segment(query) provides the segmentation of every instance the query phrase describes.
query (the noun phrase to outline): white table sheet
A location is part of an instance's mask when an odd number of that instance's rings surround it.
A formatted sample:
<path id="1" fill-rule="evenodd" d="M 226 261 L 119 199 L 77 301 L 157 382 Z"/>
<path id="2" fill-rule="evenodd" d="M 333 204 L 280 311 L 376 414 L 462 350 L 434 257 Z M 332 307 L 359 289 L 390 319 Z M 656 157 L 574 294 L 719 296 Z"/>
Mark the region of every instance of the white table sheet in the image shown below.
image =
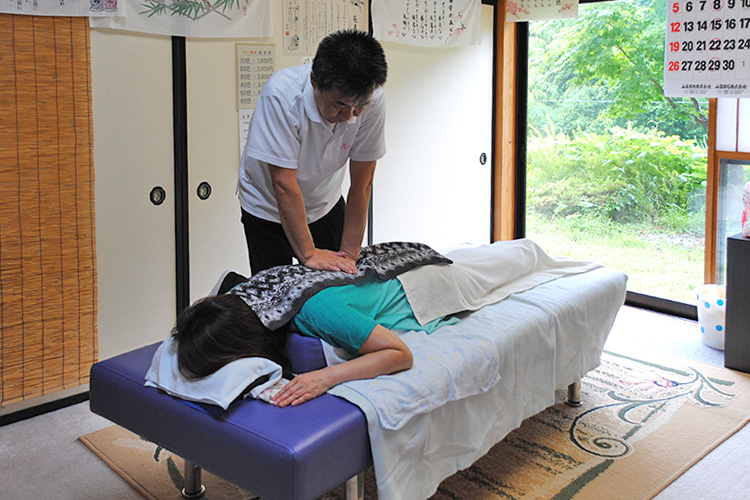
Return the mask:
<path id="1" fill-rule="evenodd" d="M 379 425 L 377 413 L 369 401 L 343 383 L 331 392 L 358 405 L 367 416 L 371 444 L 380 500 L 412 500 L 430 497 L 442 480 L 460 470 L 468 467 L 526 419 L 554 403 L 555 390 L 562 389 L 599 365 L 604 344 L 618 311 L 624 302 L 627 277 L 622 272 L 608 268 L 598 268 L 585 273 L 559 278 L 465 315 L 460 326 L 491 338 L 497 347 L 501 379 L 489 391 L 447 403 L 426 413 L 414 416 L 398 430 L 386 430 Z"/>

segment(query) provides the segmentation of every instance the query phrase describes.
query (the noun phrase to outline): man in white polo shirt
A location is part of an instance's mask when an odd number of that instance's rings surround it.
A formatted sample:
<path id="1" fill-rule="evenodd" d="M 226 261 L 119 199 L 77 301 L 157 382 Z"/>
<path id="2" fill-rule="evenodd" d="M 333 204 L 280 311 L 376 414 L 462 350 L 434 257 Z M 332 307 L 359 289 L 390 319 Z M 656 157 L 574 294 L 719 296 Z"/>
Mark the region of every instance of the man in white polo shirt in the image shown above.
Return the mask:
<path id="1" fill-rule="evenodd" d="M 239 196 L 252 273 L 278 265 L 290 264 L 294 256 L 307 267 L 356 273 L 355 264 L 363 237 L 376 161 L 385 154 L 384 128 L 385 110 L 382 86 L 387 77 L 387 65 L 382 47 L 371 35 L 360 31 L 346 30 L 328 35 L 320 44 L 312 64 L 282 69 L 273 74 L 262 90 L 250 126 L 239 169 Z M 351 184 L 345 203 L 342 195 L 342 185 L 348 161 Z"/>

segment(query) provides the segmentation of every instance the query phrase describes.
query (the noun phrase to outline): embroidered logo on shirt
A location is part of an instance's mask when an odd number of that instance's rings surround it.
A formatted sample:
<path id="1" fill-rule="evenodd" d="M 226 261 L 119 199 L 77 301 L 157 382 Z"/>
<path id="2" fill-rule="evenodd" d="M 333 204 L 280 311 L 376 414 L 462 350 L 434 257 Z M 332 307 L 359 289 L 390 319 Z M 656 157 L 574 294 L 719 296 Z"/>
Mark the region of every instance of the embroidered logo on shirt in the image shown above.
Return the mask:
<path id="1" fill-rule="evenodd" d="M 342 142 L 340 149 L 347 150 L 351 148 L 352 146 L 352 144 L 347 144 Z"/>

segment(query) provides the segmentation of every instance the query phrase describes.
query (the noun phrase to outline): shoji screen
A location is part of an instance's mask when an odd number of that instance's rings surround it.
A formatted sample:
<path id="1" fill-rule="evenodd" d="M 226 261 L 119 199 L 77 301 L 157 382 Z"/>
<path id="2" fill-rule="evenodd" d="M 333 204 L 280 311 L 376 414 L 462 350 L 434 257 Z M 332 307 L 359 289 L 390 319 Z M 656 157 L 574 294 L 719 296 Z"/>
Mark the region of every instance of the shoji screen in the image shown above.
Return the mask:
<path id="1" fill-rule="evenodd" d="M 97 358 L 97 287 L 95 253 L 94 189 L 92 143 L 89 28 L 87 18 L 0 15 L 0 406 L 87 383 L 90 366 Z"/>
<path id="2" fill-rule="evenodd" d="M 750 153 L 750 99 L 741 99 L 721 98 L 717 100 L 717 119 L 716 142 L 716 149 L 720 151 Z"/>

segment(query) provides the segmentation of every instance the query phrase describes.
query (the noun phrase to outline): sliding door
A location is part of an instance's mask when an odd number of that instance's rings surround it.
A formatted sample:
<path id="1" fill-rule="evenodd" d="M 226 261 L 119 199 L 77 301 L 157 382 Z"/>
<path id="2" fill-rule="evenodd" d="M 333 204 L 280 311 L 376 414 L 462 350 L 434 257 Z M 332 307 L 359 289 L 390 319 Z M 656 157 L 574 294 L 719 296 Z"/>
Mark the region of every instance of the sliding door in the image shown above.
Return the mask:
<path id="1" fill-rule="evenodd" d="M 96 210 L 99 310 L 99 347 L 101 359 L 166 338 L 174 322 L 175 300 L 175 253 L 173 169 L 173 140 L 171 38 L 119 31 L 91 29 L 92 59 L 92 88 L 96 182 Z"/>
<path id="2" fill-rule="evenodd" d="M 386 136 L 387 152 L 376 170 L 373 195 L 373 238 L 375 242 L 402 240 L 424 242 L 438 249 L 466 242 L 487 243 L 490 237 L 491 159 L 493 40 L 493 6 L 482 5 L 482 45 L 438 49 L 416 47 L 384 42 L 389 68 L 389 76 L 385 87 L 387 112 Z"/>

